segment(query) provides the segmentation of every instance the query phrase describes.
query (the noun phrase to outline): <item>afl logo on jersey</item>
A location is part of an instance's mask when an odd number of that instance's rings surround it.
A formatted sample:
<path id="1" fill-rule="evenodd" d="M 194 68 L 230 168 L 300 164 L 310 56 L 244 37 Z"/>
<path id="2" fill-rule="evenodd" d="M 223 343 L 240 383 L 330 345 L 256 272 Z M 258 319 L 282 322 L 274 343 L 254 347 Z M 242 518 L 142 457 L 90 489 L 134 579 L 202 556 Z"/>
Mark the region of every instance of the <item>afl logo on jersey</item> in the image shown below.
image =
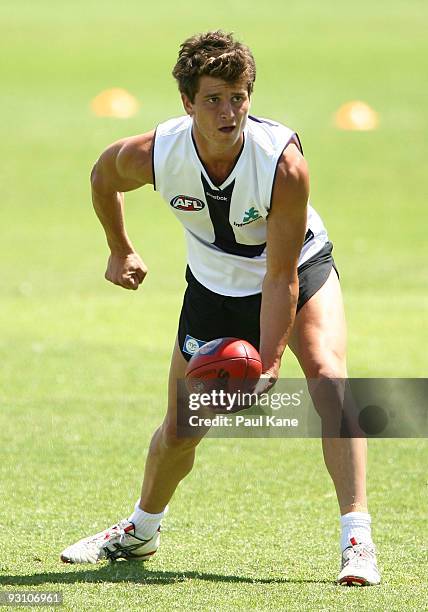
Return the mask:
<path id="1" fill-rule="evenodd" d="M 205 203 L 199 199 L 189 196 L 181 195 L 177 195 L 172 199 L 170 203 L 172 207 L 179 210 L 188 211 L 199 211 L 205 207 Z"/>

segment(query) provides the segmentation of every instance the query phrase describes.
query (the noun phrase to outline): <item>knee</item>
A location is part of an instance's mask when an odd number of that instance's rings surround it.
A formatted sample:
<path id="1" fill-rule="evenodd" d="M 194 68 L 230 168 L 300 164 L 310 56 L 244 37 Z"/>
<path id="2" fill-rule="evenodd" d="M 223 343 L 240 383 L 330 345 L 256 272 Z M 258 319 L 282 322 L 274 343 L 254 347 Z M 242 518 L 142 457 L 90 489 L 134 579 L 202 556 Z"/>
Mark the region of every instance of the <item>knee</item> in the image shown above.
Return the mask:
<path id="1" fill-rule="evenodd" d="M 309 390 L 312 397 L 328 396 L 338 398 L 342 396 L 344 391 L 346 374 L 332 364 L 323 363 L 314 368 L 309 376 L 307 376 Z"/>
<path id="2" fill-rule="evenodd" d="M 326 381 L 330 380 L 332 381 L 347 378 L 346 360 L 333 353 L 332 354 L 321 358 L 315 358 L 305 365 L 305 375 L 307 379 L 314 379 Z"/>
<path id="3" fill-rule="evenodd" d="M 173 450 L 179 452 L 185 452 L 194 449 L 200 441 L 200 438 L 194 437 L 188 437 L 180 436 L 177 426 L 177 423 L 173 420 L 166 419 L 160 429 L 161 444 L 164 450 Z"/>
<path id="4" fill-rule="evenodd" d="M 305 372 L 307 379 L 309 392 L 318 409 L 323 405 L 340 404 L 343 400 L 345 386 L 346 370 L 341 364 L 333 360 L 313 363 L 309 373 Z"/>

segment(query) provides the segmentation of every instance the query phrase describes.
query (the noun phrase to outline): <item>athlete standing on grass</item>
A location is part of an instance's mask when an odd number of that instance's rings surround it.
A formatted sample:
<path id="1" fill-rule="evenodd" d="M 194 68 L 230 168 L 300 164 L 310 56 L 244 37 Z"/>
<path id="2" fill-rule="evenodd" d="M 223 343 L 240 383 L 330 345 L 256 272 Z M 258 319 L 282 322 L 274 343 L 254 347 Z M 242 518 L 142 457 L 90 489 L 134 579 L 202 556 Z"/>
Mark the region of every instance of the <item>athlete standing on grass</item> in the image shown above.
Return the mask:
<path id="1" fill-rule="evenodd" d="M 183 379 L 187 362 L 198 347 L 215 338 L 231 336 L 246 339 L 260 349 L 264 375 L 270 385 L 278 376 L 282 355 L 287 345 L 293 350 L 307 379 L 321 379 L 327 384 L 332 402 L 342 403 L 341 389 L 334 379 L 346 379 L 346 329 L 340 286 L 331 253 L 332 247 L 321 219 L 308 204 L 309 187 L 308 170 L 297 135 L 287 127 L 271 121 L 248 116 L 255 77 L 255 64 L 250 50 L 221 30 L 191 37 L 182 44 L 174 72 L 187 116 L 161 123 L 155 131 L 116 142 L 105 150 L 95 165 L 91 177 L 94 208 L 105 230 L 110 251 L 106 279 L 127 289 L 138 289 L 148 270 L 129 240 L 124 224 L 123 193 L 150 183 L 160 192 L 184 226 L 188 250 L 187 286 L 170 368 L 168 407 L 163 423 L 154 434 L 149 449 L 141 495 L 131 516 L 101 533 L 82 540 L 62 551 L 61 560 L 71 563 L 97 562 L 102 559 L 147 558 L 158 549 L 160 524 L 177 485 L 192 469 L 198 438 L 177 438 L 177 405 L 176 380 Z M 376 584 L 380 582 L 366 501 L 366 439 L 323 437 L 324 460 L 335 486 L 341 514 L 342 567 L 338 580 L 345 584 Z M 312 399 L 323 420 L 328 419 L 325 403 L 313 383 L 309 383 Z"/>

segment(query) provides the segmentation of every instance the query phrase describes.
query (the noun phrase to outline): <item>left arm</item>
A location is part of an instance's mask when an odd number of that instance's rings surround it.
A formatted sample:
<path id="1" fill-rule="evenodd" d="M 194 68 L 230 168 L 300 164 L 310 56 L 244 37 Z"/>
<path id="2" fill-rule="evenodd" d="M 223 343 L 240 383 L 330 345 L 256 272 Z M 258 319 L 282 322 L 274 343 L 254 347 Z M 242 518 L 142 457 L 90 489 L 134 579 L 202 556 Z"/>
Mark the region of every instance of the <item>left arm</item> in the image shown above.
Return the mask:
<path id="1" fill-rule="evenodd" d="M 282 355 L 287 345 L 295 318 L 299 289 L 297 266 L 306 231 L 307 217 L 307 205 L 309 194 L 309 181 L 307 165 L 305 160 L 295 144 L 290 144 L 283 153 L 279 161 L 274 181 L 272 204 L 267 223 L 267 269 L 262 288 L 262 301 L 260 319 L 260 351 L 263 367 L 263 377 L 270 378 L 272 383 L 278 378 Z"/>

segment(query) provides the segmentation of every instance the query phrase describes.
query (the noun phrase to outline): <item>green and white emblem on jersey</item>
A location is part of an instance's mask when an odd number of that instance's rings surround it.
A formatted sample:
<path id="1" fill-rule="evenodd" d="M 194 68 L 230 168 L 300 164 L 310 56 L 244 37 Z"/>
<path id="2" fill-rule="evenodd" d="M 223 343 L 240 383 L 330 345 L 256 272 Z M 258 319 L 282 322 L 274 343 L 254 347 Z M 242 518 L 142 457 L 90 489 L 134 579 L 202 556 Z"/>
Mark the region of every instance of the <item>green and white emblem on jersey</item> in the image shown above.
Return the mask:
<path id="1" fill-rule="evenodd" d="M 251 223 L 261 218 L 261 216 L 255 207 L 251 207 L 250 209 L 244 212 L 244 214 L 243 219 L 241 223 L 238 223 L 234 222 L 234 225 L 238 227 L 242 227 L 243 226 Z"/>

